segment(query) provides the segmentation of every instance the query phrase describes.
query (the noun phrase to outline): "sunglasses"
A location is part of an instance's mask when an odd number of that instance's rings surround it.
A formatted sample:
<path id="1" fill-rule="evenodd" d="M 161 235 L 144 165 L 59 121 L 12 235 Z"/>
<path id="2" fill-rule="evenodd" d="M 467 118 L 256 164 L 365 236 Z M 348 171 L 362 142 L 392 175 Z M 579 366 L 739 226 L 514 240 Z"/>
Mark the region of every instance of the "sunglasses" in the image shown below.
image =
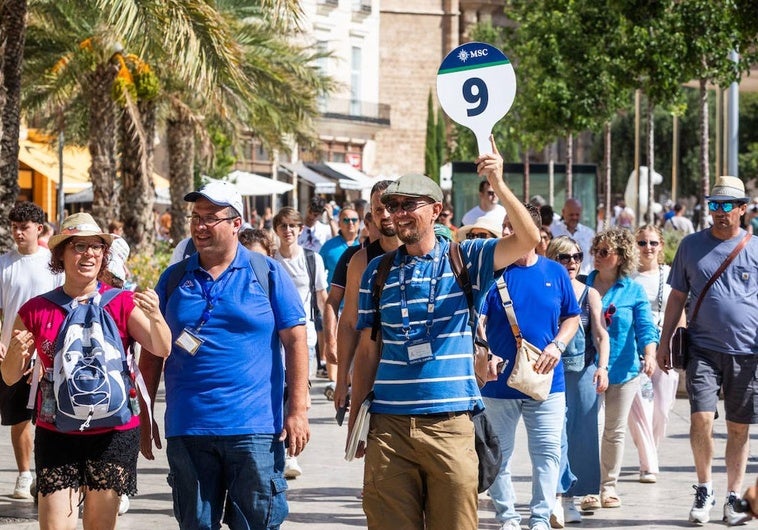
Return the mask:
<path id="1" fill-rule="evenodd" d="M 603 316 L 606 324 L 606 327 L 610 327 L 612 320 L 612 316 L 615 314 L 616 310 L 615 304 L 611 303 L 607 309 L 605 311 Z"/>
<path id="2" fill-rule="evenodd" d="M 560 263 L 567 264 L 572 260 L 577 263 L 581 263 L 583 260 L 583 252 L 579 252 L 574 254 L 562 253 L 558 254 L 558 259 Z"/>
<path id="3" fill-rule="evenodd" d="M 486 239 L 494 237 L 489 233 L 474 233 L 470 232 L 466 234 L 466 239 Z"/>
<path id="4" fill-rule="evenodd" d="M 645 247 L 649 245 L 651 247 L 657 247 L 661 244 L 660 243 L 659 241 L 652 241 L 640 240 L 636 242 L 639 247 Z"/>
<path id="5" fill-rule="evenodd" d="M 390 202 L 385 205 L 387 211 L 391 214 L 397 213 L 401 210 L 408 213 L 430 204 L 435 204 L 430 202 L 425 201 L 411 200 L 408 200 L 400 202 L 396 201 Z"/>
<path id="6" fill-rule="evenodd" d="M 709 202 L 708 207 L 711 212 L 717 212 L 720 208 L 723 212 L 728 213 L 732 211 L 737 204 L 733 202 Z"/>
<path id="7" fill-rule="evenodd" d="M 291 224 L 281 223 L 283 224 L 279 224 L 277 228 L 278 228 L 284 231 L 289 230 L 296 230 L 302 226 L 299 224 Z"/>
<path id="8" fill-rule="evenodd" d="M 346 217 L 342 219 L 342 222 L 346 224 L 354 223 L 358 223 L 359 222 L 359 218 L 355 217 L 349 217 L 351 218 Z"/>
<path id="9" fill-rule="evenodd" d="M 605 248 L 599 249 L 596 248 L 592 250 L 593 254 L 602 258 L 606 258 L 610 255 L 616 253 L 616 251 Z"/>

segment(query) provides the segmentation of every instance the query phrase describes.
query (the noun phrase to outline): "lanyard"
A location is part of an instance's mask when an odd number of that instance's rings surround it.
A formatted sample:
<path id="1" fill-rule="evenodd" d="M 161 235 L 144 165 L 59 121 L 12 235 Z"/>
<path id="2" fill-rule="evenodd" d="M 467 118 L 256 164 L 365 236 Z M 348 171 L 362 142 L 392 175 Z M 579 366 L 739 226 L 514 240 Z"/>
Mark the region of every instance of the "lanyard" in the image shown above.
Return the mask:
<path id="1" fill-rule="evenodd" d="M 218 281 L 202 282 L 198 281 L 203 293 L 203 297 L 206 302 L 206 306 L 202 313 L 199 323 L 196 327 L 196 331 L 199 331 L 209 320 L 212 312 L 231 275 L 231 268 L 223 273 L 223 285 L 220 279 Z M 218 285 L 217 289 L 213 288 Z M 216 294 L 212 294 L 214 290 Z"/>
<path id="2" fill-rule="evenodd" d="M 431 284 L 429 292 L 429 299 L 427 305 L 427 318 L 425 322 L 427 337 L 431 334 L 435 306 L 436 292 L 441 266 L 441 261 L 440 256 L 441 252 L 439 242 L 437 242 L 434 251 Z M 405 269 L 409 256 L 405 255 L 399 271 L 400 305 L 401 309 L 402 325 L 402 330 L 404 333 L 407 340 L 411 330 L 411 325 L 405 289 Z"/>

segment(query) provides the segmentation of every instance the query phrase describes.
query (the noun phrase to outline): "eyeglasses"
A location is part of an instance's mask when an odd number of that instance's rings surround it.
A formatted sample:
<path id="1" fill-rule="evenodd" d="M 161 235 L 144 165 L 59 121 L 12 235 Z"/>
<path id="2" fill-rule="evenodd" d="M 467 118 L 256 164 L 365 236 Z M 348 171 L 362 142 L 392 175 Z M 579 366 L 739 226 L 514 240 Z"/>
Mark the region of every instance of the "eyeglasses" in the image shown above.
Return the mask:
<path id="1" fill-rule="evenodd" d="M 73 249 L 75 253 L 79 254 L 83 254 L 90 250 L 91 250 L 93 255 L 97 256 L 102 255 L 106 245 L 102 243 L 94 243 L 90 244 L 82 242 L 74 243 L 76 242 L 71 242 L 70 245 Z"/>
<path id="2" fill-rule="evenodd" d="M 351 218 L 346 217 L 342 219 L 342 222 L 346 224 L 354 223 L 358 223 L 359 222 L 359 218 L 355 217 L 351 217 Z"/>
<path id="3" fill-rule="evenodd" d="M 572 260 L 577 263 L 581 263 L 583 260 L 583 252 L 579 252 L 574 254 L 562 253 L 558 254 L 558 258 L 559 262 L 566 264 Z"/>
<path id="4" fill-rule="evenodd" d="M 194 214 L 187 217 L 192 225 L 203 225 L 207 227 L 214 227 L 223 221 L 233 220 L 236 216 L 220 218 L 213 216 L 201 216 Z"/>
<path id="5" fill-rule="evenodd" d="M 612 303 L 611 303 L 604 313 L 604 318 L 606 325 L 606 327 L 610 327 L 612 320 L 612 316 L 615 314 L 616 310 L 616 306 Z"/>
<path id="6" fill-rule="evenodd" d="M 601 258 L 606 258 L 610 255 L 612 254 L 616 254 L 616 251 L 605 248 L 600 248 L 602 249 L 594 248 L 596 249 L 592 249 L 592 253 L 597 256 Z"/>
<path id="7" fill-rule="evenodd" d="M 283 223 L 278 225 L 278 229 L 279 228 L 286 231 L 287 230 L 296 230 L 302 226 L 299 224 L 285 224 Z"/>
<path id="8" fill-rule="evenodd" d="M 397 213 L 401 210 L 405 212 L 412 212 L 418 209 L 427 205 L 434 204 L 430 202 L 425 201 L 413 200 L 407 200 L 402 202 L 394 201 L 386 204 L 386 210 L 391 214 Z"/>
<path id="9" fill-rule="evenodd" d="M 466 239 L 486 239 L 494 237 L 494 236 L 489 233 L 476 233 L 468 232 L 466 235 Z"/>
<path id="10" fill-rule="evenodd" d="M 716 202 L 710 201 L 712 202 L 708 202 L 708 207 L 711 212 L 716 212 L 721 208 L 723 212 L 728 213 L 732 211 L 735 206 L 735 202 Z"/>
<path id="11" fill-rule="evenodd" d="M 639 247 L 647 247 L 645 246 L 657 247 L 660 245 L 660 241 L 652 241 L 640 240 L 636 242 Z"/>

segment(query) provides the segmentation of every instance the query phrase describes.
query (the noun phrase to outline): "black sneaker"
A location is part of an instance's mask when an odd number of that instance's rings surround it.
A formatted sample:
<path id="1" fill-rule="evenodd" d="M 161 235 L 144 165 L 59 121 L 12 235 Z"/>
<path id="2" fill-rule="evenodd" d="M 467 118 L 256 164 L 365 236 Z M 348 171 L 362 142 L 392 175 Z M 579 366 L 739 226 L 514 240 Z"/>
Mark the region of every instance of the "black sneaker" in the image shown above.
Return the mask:
<path id="1" fill-rule="evenodd" d="M 728 526 L 735 526 L 744 524 L 752 518 L 750 514 L 742 511 L 738 511 L 734 508 L 740 508 L 740 499 L 735 492 L 731 491 L 729 494 L 723 508 L 723 516 L 722 521 L 726 522 Z"/>

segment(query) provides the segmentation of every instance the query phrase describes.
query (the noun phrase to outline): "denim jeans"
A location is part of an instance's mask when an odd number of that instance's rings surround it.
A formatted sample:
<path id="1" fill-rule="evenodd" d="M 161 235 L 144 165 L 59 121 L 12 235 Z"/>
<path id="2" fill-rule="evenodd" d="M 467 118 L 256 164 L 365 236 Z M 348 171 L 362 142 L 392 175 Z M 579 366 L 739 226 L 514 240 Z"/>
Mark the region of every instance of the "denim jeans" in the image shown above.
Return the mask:
<path id="1" fill-rule="evenodd" d="M 530 502 L 530 529 L 540 524 L 549 529 L 549 520 L 555 501 L 555 496 L 559 473 L 561 454 L 561 440 L 565 418 L 565 394 L 561 392 L 551 394 L 544 402 L 531 399 L 506 399 L 484 398 L 485 411 L 499 438 L 503 455 L 503 463 L 500 473 L 489 490 L 496 512 L 496 519 L 501 523 L 510 520 L 520 522 L 521 518 L 515 508 L 516 498 L 511 478 L 510 463 L 514 448 L 516 428 L 519 418 L 523 415 L 528 441 L 528 448 L 532 465 L 532 498 Z"/>
<path id="2" fill-rule="evenodd" d="M 167 439 L 167 455 L 170 469 L 167 481 L 172 489 L 174 514 L 182 530 L 216 530 L 220 528 L 222 514 L 225 510 L 224 521 L 233 530 L 278 530 L 288 513 L 286 497 L 287 484 L 283 476 L 284 448 L 277 435 L 262 435 L 214 436 L 180 436 Z"/>

